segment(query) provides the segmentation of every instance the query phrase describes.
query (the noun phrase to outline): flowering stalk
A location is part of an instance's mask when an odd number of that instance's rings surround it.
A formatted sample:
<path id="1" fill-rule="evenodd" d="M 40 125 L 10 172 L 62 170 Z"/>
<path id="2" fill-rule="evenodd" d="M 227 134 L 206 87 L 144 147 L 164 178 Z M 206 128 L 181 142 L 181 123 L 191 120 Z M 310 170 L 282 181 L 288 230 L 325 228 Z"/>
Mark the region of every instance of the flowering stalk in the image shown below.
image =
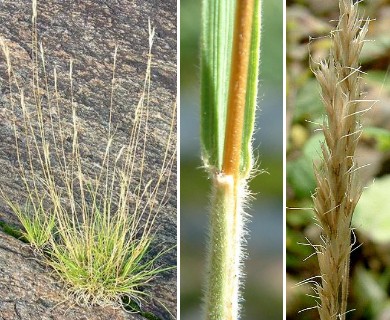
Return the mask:
<path id="1" fill-rule="evenodd" d="M 317 285 L 314 289 L 318 294 L 320 301 L 318 308 L 321 320 L 339 319 L 344 320 L 347 309 L 347 303 L 349 276 L 349 264 L 351 248 L 351 221 L 354 210 L 362 191 L 362 186 L 359 180 L 355 160 L 355 151 L 361 132 L 361 127 L 357 116 L 361 93 L 360 84 L 360 68 L 358 60 L 368 28 L 368 22 L 363 22 L 357 11 L 357 4 L 353 4 L 351 0 L 339 0 L 340 18 L 336 29 L 331 35 L 333 43 L 328 60 L 321 62 L 315 75 L 322 89 L 322 99 L 328 116 L 322 127 L 326 142 L 322 146 L 323 161 L 319 166 L 314 167 L 317 185 L 316 193 L 313 197 L 315 213 L 322 231 L 321 239 L 322 244 L 315 246 L 320 268 L 322 283 Z"/>

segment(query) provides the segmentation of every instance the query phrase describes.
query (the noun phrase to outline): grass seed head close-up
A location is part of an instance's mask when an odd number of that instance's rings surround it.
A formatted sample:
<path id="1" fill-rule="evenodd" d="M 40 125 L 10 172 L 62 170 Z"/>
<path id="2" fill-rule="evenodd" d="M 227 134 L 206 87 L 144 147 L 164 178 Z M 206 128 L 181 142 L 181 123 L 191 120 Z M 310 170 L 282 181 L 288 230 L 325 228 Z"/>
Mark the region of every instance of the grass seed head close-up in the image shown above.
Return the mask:
<path id="1" fill-rule="evenodd" d="M 163 297 L 164 293 L 155 294 L 153 287 L 160 287 L 157 278 L 173 276 L 176 236 L 165 229 L 176 220 L 174 200 L 176 157 L 176 103 L 172 96 L 167 99 L 161 113 L 157 114 L 153 81 L 155 29 L 151 20 L 142 21 L 145 47 L 139 63 L 144 74 L 128 106 L 120 104 L 128 93 L 120 63 L 127 52 L 114 43 L 110 56 L 103 60 L 110 77 L 104 76 L 107 88 L 100 106 L 85 106 L 86 100 L 80 100 L 81 87 L 79 83 L 78 63 L 72 57 L 67 61 L 66 70 L 51 63 L 52 55 L 46 54 L 39 22 L 41 12 L 45 18 L 45 6 L 32 1 L 31 40 L 29 55 L 22 60 L 9 36 L 1 36 L 3 89 L 2 109 L 12 133 L 12 158 L 14 178 L 22 192 L 16 196 L 8 186 L 9 181 L 1 187 L 2 199 L 14 216 L 8 223 L 19 225 L 12 219 L 17 218 L 22 226 L 22 235 L 34 248 L 41 258 L 62 281 L 68 293 L 67 298 L 83 306 L 121 306 L 125 298 L 140 306 L 153 300 L 162 317 L 174 316 L 176 291 L 169 297 Z M 95 125 L 96 117 L 102 118 L 102 126 Z M 169 238 L 164 239 L 166 231 L 170 233 Z M 88 123 L 96 126 L 90 131 Z M 99 79 L 91 81 L 100 84 Z M 171 218 L 166 215 L 171 210 Z"/>
<path id="2" fill-rule="evenodd" d="M 386 319 L 388 315 L 388 301 L 389 275 L 388 255 L 383 253 L 390 239 L 383 236 L 387 227 L 385 215 L 388 210 L 388 202 L 377 190 L 385 187 L 388 182 L 389 130 L 387 77 L 388 71 L 388 47 L 384 39 L 383 31 L 388 21 L 389 6 L 384 1 L 348 1 L 343 0 L 319 3 L 314 1 L 289 1 L 287 5 L 287 157 L 286 271 L 287 319 L 336 319 Z"/>

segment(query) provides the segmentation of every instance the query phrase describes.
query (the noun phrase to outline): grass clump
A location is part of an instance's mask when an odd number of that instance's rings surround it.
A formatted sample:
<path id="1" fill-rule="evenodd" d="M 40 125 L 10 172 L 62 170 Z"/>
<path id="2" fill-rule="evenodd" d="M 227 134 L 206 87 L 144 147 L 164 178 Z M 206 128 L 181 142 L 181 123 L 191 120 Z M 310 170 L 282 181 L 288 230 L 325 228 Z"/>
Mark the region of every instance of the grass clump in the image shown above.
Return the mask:
<path id="1" fill-rule="evenodd" d="M 165 252 L 161 252 L 151 259 L 146 259 L 152 239 L 125 239 L 130 230 L 125 230 L 114 222 L 112 227 L 97 224 L 90 230 L 79 230 L 65 231 L 66 235 L 62 234 L 61 244 L 56 243 L 52 248 L 50 264 L 66 282 L 71 284 L 73 288 L 72 292 L 75 299 L 82 304 L 88 303 L 95 304 L 110 303 L 114 301 L 120 302 L 122 296 L 127 295 L 134 299 L 145 295 L 140 286 L 144 287 L 154 276 L 167 269 L 155 266 L 155 261 Z M 85 231 L 89 235 L 83 235 Z M 114 234 L 109 234 L 111 230 Z"/>
<path id="2" fill-rule="evenodd" d="M 16 215 L 21 223 L 25 231 L 21 231 L 21 236 L 36 249 L 39 250 L 45 246 L 49 241 L 54 231 L 55 223 L 55 216 L 46 214 L 41 202 L 38 207 L 34 207 L 28 202 L 26 206 L 22 207 L 15 203 L 8 201 L 8 204 Z"/>
<path id="3" fill-rule="evenodd" d="M 36 1 L 33 1 L 32 36 L 33 43 L 32 80 L 25 90 L 11 64 L 11 54 L 5 41 L 0 38 L 9 78 L 9 104 L 14 119 L 13 126 L 18 167 L 25 190 L 28 206 L 23 208 L 2 191 L 7 203 L 19 219 L 25 230 L 24 234 L 30 243 L 45 252 L 45 260 L 67 285 L 69 293 L 78 303 L 86 305 L 116 305 L 125 295 L 131 299 L 144 299 L 150 294 L 143 290 L 155 276 L 173 266 L 159 266 L 157 260 L 169 250 L 152 248 L 156 232 L 155 219 L 166 202 L 171 173 L 175 160 L 173 132 L 174 132 L 176 107 L 172 108 L 172 116 L 160 166 L 153 169 L 153 178 L 147 180 L 145 170 L 147 163 L 147 145 L 151 130 L 149 126 L 149 103 L 152 50 L 154 31 L 149 23 L 149 49 L 143 89 L 125 140 L 121 143 L 112 122 L 116 81 L 115 76 L 117 47 L 113 59 L 112 82 L 108 124 L 104 136 L 99 137 L 101 156 L 100 164 L 91 164 L 87 159 L 84 146 L 88 141 L 81 142 L 81 122 L 78 116 L 78 106 L 73 94 L 73 61 L 70 62 L 68 77 L 70 92 L 68 99 L 62 98 L 58 86 L 60 76 L 55 68 L 51 79 L 48 74 L 43 47 L 38 42 L 36 22 L 37 16 Z"/>
<path id="4" fill-rule="evenodd" d="M 24 242 L 29 243 L 25 238 L 23 235 L 22 231 L 18 228 L 8 224 L 2 221 L 0 221 L 0 227 L 3 232 L 7 234 Z"/>

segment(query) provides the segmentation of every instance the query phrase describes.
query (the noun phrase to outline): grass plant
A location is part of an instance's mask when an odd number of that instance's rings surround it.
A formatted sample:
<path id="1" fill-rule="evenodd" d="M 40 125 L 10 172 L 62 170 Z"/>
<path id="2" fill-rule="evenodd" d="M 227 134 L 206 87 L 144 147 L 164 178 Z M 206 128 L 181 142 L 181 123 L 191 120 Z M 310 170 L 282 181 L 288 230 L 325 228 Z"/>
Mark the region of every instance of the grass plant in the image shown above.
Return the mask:
<path id="1" fill-rule="evenodd" d="M 256 107 L 259 56 L 260 30 L 260 0 L 237 1 L 231 0 L 210 1 L 204 0 L 202 14 L 202 34 L 201 63 L 202 68 L 201 99 L 202 105 L 201 130 L 202 156 L 204 164 L 213 182 L 211 199 L 210 230 L 208 257 L 207 287 L 205 293 L 205 319 L 239 319 L 240 299 L 239 289 L 242 279 L 242 247 L 244 231 L 244 209 L 247 196 L 247 182 L 253 165 L 251 142 L 254 124 L 254 115 Z"/>
<path id="2" fill-rule="evenodd" d="M 54 215 L 47 215 L 44 208 L 42 207 L 42 203 L 34 209 L 28 202 L 24 207 L 22 207 L 15 203 L 9 201 L 7 197 L 3 197 L 6 199 L 9 206 L 16 215 L 25 230 L 21 232 L 21 236 L 37 250 L 40 250 L 48 243 L 51 238 L 54 231 L 55 223 L 55 219 Z"/>
<path id="3" fill-rule="evenodd" d="M 349 0 L 339 0 L 340 14 L 336 30 L 331 34 L 332 45 L 328 59 L 319 63 L 319 67 L 314 72 L 322 90 L 322 98 L 325 108 L 327 117 L 322 126 L 325 142 L 322 146 L 322 162 L 314 168 L 317 186 L 313 199 L 315 215 L 321 230 L 321 243 L 314 246 L 319 261 L 321 283 L 316 283 L 313 289 L 318 297 L 317 306 L 321 320 L 341 319 L 346 319 L 349 279 L 349 264 L 351 249 L 351 221 L 354 210 L 362 191 L 362 185 L 358 176 L 358 168 L 355 157 L 355 152 L 361 133 L 361 126 L 359 120 L 359 114 L 365 112 L 358 108 L 362 101 L 360 84 L 361 78 L 361 72 L 358 59 L 365 40 L 364 39 L 368 29 L 368 21 L 364 21 L 358 14 L 358 5 Z"/>
<path id="4" fill-rule="evenodd" d="M 53 75 L 48 75 L 43 46 L 38 44 L 37 25 L 37 2 L 33 0 L 32 31 L 32 78 L 27 87 L 18 78 L 12 64 L 12 55 L 4 39 L 0 39 L 9 77 L 9 103 L 14 119 L 13 126 L 18 167 L 25 190 L 27 207 L 22 207 L 2 191 L 4 199 L 19 219 L 25 230 L 24 234 L 30 243 L 45 252 L 45 260 L 66 284 L 70 295 L 79 303 L 85 305 L 117 305 L 124 296 L 137 300 L 146 298 L 150 293 L 143 290 L 158 274 L 173 267 L 159 265 L 158 259 L 170 249 L 153 249 L 156 230 L 155 220 L 167 199 L 168 187 L 175 158 L 175 144 L 174 133 L 176 105 L 172 109 L 170 130 L 167 135 L 160 168 L 147 168 L 147 144 L 152 130 L 149 126 L 149 100 L 151 81 L 151 66 L 154 31 L 149 21 L 149 47 L 143 89 L 124 143 L 116 135 L 116 129 L 113 125 L 116 78 L 115 73 L 118 48 L 114 51 L 108 125 L 103 136 L 99 138 L 102 155 L 101 164 L 90 165 L 85 157 L 84 142 L 80 142 L 81 128 L 78 105 L 73 93 L 73 62 L 70 61 L 68 77 L 70 96 L 62 97 L 58 84 L 61 79 L 54 67 Z M 154 171 L 153 179 L 146 179 L 145 170 Z"/>

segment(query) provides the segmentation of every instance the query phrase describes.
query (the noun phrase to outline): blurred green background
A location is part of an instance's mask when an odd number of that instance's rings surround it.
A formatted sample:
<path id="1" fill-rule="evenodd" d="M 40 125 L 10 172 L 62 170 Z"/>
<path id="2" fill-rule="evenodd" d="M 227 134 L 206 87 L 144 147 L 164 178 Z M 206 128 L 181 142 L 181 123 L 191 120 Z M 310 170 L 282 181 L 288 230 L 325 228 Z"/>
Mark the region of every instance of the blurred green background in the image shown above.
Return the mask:
<path id="1" fill-rule="evenodd" d="M 258 103 L 259 107 L 254 144 L 258 161 L 258 168 L 268 172 L 259 175 L 251 181 L 250 186 L 255 195 L 249 210 L 250 221 L 247 225 L 248 232 L 247 241 L 248 258 L 246 259 L 244 271 L 246 275 L 243 294 L 243 319 L 253 320 L 266 319 L 282 319 L 283 269 L 283 168 L 283 50 L 283 17 L 282 0 L 263 0 L 263 26 L 261 44 L 260 88 Z M 181 152 L 180 195 L 181 207 L 180 211 L 181 227 L 180 241 L 181 245 L 180 278 L 181 320 L 200 319 L 202 285 L 204 281 L 204 268 L 205 246 L 207 242 L 208 202 L 210 182 L 201 166 L 199 144 L 199 52 L 200 0 L 181 0 L 180 19 L 180 66 L 181 70 L 180 107 L 180 144 Z"/>
<path id="2" fill-rule="evenodd" d="M 359 4 L 363 16 L 372 18 L 366 43 L 361 56 L 363 75 L 362 88 L 364 98 L 371 101 L 362 104 L 361 109 L 372 107 L 362 118 L 364 129 L 357 151 L 357 161 L 359 166 L 370 165 L 360 170 L 363 183 L 367 186 L 355 211 L 353 222 L 357 239 L 351 256 L 350 291 L 347 308 L 354 311 L 348 313 L 347 320 L 364 319 L 385 320 L 390 319 L 390 177 L 390 82 L 389 74 L 390 52 L 390 2 L 385 0 L 369 0 Z M 338 1 L 297 0 L 287 2 L 287 80 L 286 84 L 287 98 L 287 207 L 292 208 L 312 208 L 311 194 L 315 191 L 315 182 L 313 172 L 313 163 L 319 160 L 320 149 L 319 145 L 323 138 L 315 123 L 322 123 L 324 109 L 320 99 L 320 90 L 309 67 L 309 49 L 312 68 L 321 59 L 328 55 L 331 42 L 327 35 L 335 27 L 338 16 Z M 286 215 L 286 267 L 287 319 L 294 320 L 318 319 L 318 313 L 315 309 L 297 313 L 303 309 L 315 306 L 315 300 L 306 294 L 314 294 L 309 285 L 296 287 L 297 282 L 319 274 L 318 263 L 315 256 L 305 259 L 313 253 L 312 247 L 298 244 L 307 242 L 318 243 L 320 231 L 313 221 L 313 212 L 309 210 L 297 210 L 289 209 Z"/>

